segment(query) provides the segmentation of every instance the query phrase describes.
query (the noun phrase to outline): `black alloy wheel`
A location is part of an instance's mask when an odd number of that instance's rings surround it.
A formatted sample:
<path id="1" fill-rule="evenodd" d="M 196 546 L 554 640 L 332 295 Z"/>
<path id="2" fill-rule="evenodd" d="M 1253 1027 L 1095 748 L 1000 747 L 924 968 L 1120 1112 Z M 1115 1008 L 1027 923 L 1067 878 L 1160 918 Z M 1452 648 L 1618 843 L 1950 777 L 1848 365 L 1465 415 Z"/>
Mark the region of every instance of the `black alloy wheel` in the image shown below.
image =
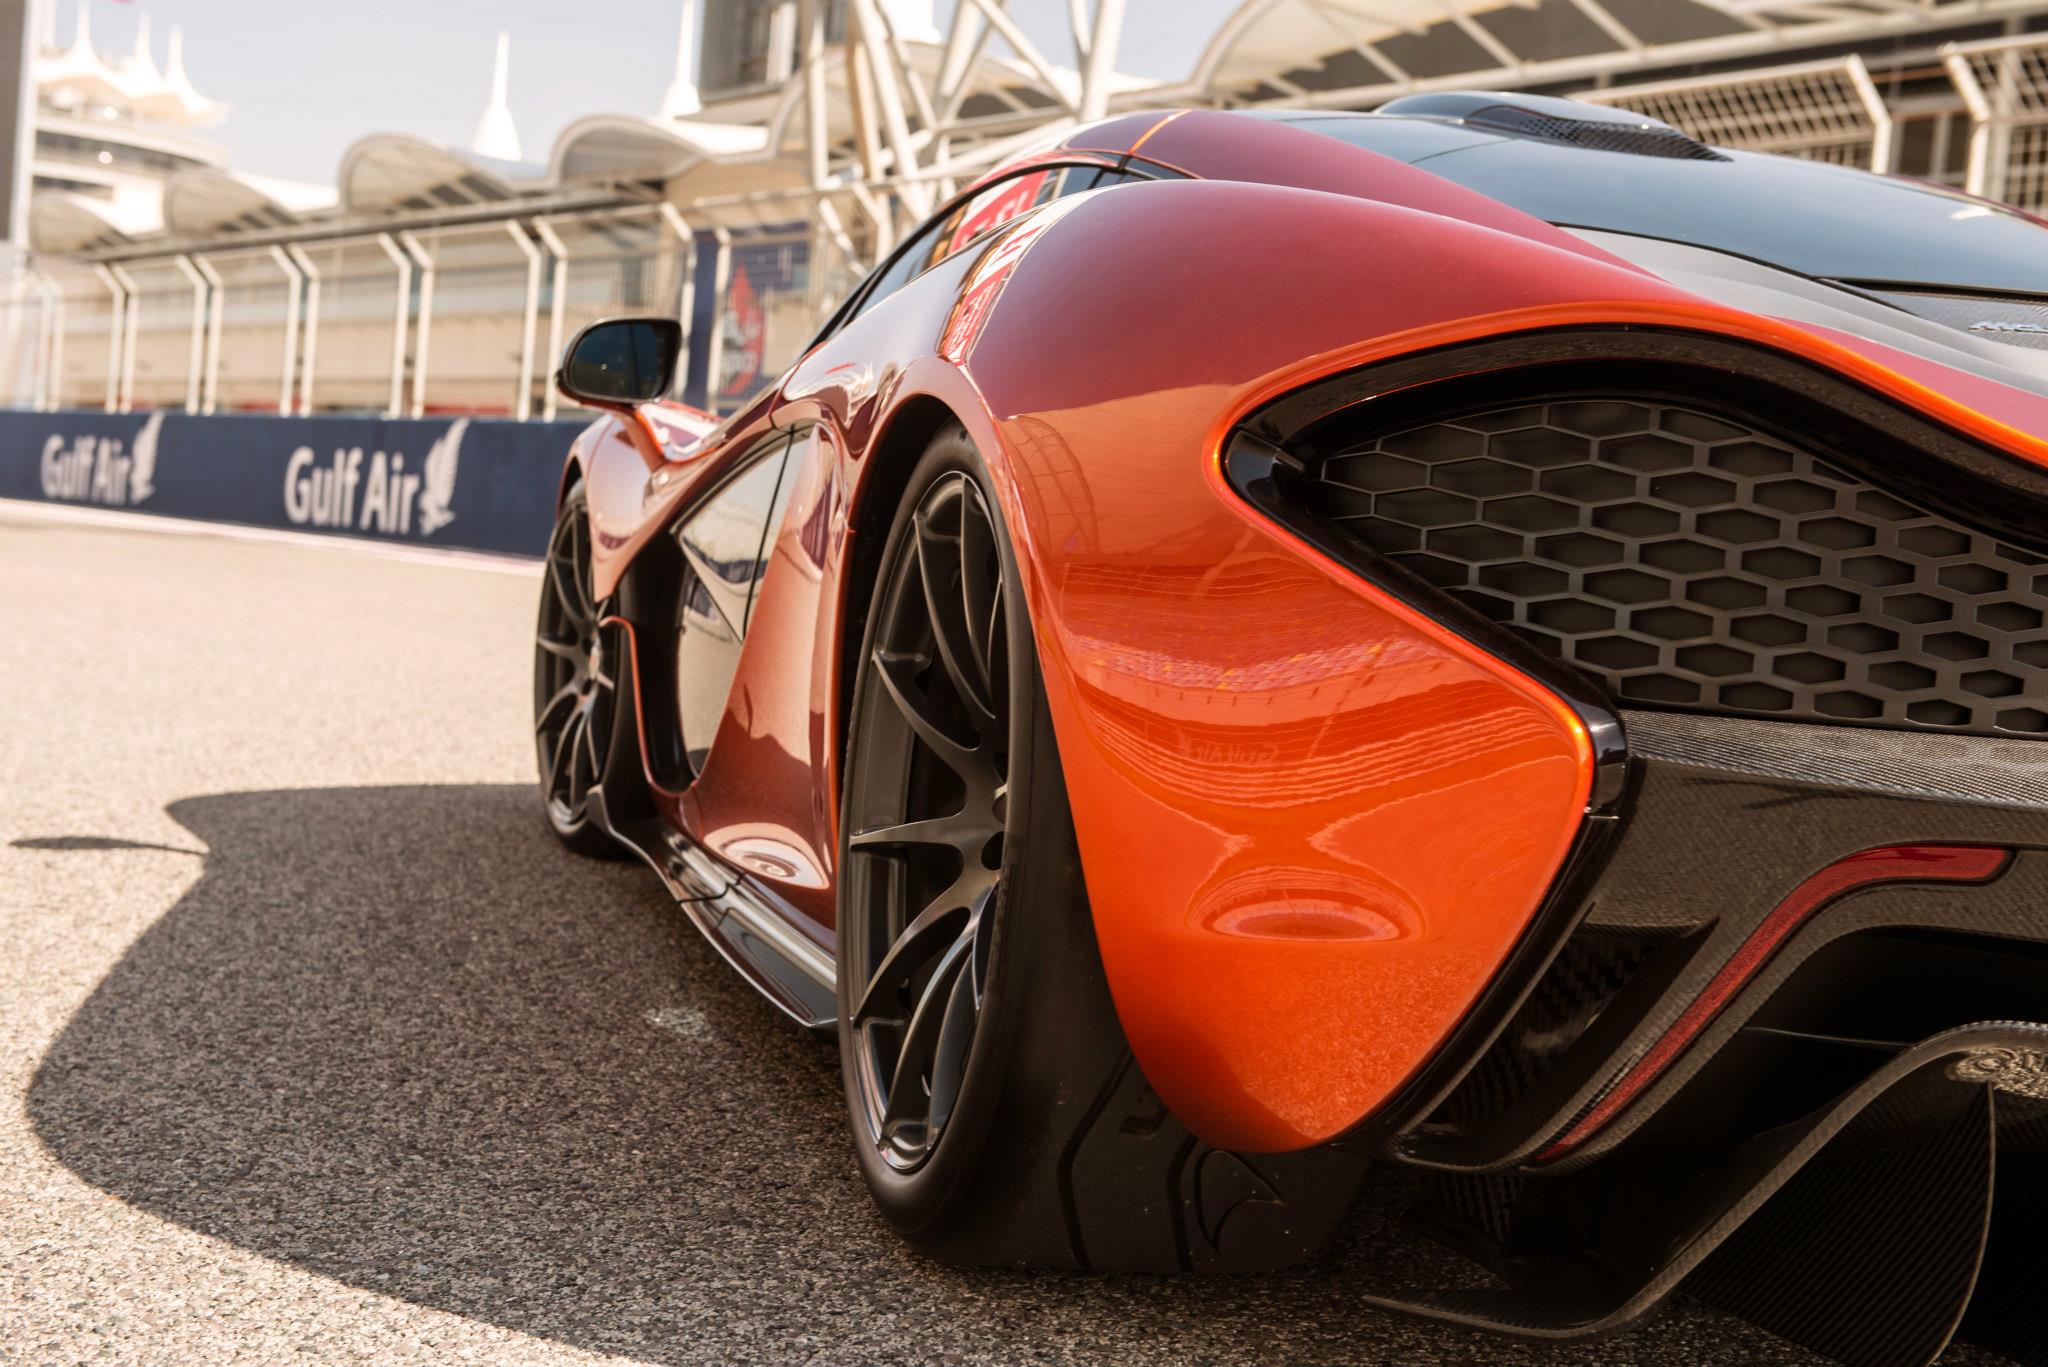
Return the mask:
<path id="1" fill-rule="evenodd" d="M 590 542 L 586 504 L 580 485 L 563 501 L 546 558 L 536 634 L 534 680 L 534 735 L 543 796 L 550 826 L 566 846 L 582 854 L 612 854 L 613 839 L 593 820 L 588 799 L 603 777 L 617 703 L 616 631 L 601 627 L 592 589 Z"/>
<path id="2" fill-rule="evenodd" d="M 913 1171 L 929 1159 L 955 1113 L 988 987 L 1009 835 L 1008 758 L 1012 727 L 1006 577 L 994 519 L 980 485 L 964 471 L 941 474 L 924 489 L 909 520 L 909 548 L 897 557 L 878 599 L 860 685 L 859 771 L 849 775 L 844 820 L 854 915 L 841 925 L 848 984 L 848 1034 L 861 1114 L 878 1156 L 897 1171 Z"/>

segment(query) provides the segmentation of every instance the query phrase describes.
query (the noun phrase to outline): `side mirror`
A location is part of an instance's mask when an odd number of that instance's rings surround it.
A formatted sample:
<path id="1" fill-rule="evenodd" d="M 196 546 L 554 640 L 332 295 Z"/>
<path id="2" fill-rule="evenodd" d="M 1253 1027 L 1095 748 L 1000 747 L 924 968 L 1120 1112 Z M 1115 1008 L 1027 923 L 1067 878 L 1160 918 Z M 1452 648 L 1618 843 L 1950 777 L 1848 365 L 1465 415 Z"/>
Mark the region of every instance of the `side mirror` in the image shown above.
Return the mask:
<path id="1" fill-rule="evenodd" d="M 567 397 L 588 407 L 623 409 L 664 397 L 671 389 L 682 348 L 682 325 L 671 318 L 638 317 L 598 321 L 584 328 L 569 345 L 555 378 L 558 389 Z"/>

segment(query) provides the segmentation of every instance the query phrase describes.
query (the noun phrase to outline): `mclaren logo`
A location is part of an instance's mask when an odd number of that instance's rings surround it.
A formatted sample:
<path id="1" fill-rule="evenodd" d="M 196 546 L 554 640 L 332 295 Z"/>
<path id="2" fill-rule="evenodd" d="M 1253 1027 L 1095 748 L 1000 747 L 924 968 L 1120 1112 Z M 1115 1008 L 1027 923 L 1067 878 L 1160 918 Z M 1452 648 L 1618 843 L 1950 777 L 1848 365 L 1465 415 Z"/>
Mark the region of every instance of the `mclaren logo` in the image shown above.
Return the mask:
<path id="1" fill-rule="evenodd" d="M 46 498 L 57 501 L 81 502 L 120 507 L 144 504 L 153 494 L 159 440 L 165 413 L 157 410 L 146 419 L 129 446 L 117 438 L 82 434 L 69 443 L 61 434 L 53 434 L 45 441 L 40 464 L 41 487 Z"/>
<path id="2" fill-rule="evenodd" d="M 1980 332 L 2038 335 L 2048 335 L 2048 325 L 1997 320 L 1986 320 L 1970 324 L 1968 331 Z"/>
<path id="3" fill-rule="evenodd" d="M 287 463 L 283 491 L 285 514 L 292 524 L 396 535 L 432 535 L 456 519 L 451 504 L 455 493 L 461 448 L 469 420 L 459 418 L 432 444 L 417 473 L 408 469 L 404 453 L 377 451 L 366 457 L 362 447 L 337 449 L 324 465 L 310 446 L 297 447 Z"/>

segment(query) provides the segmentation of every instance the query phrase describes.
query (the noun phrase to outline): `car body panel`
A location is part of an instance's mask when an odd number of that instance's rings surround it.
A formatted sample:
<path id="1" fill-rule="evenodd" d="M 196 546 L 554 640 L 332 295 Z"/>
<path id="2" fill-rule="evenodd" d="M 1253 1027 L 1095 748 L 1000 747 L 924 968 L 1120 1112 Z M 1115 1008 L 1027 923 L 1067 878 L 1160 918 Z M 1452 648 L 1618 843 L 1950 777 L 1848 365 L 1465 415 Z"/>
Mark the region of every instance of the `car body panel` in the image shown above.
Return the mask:
<path id="1" fill-rule="evenodd" d="M 1157 127 L 1137 154 L 1146 160 L 1204 180 L 1278 185 L 1397 205 L 1491 228 L 1635 270 L 1598 247 L 1544 221 L 1402 161 L 1293 126 L 1211 110 L 1190 110 Z"/>
<path id="2" fill-rule="evenodd" d="M 1199 112 L 1124 128 L 1146 157 L 1209 178 L 1093 191 L 1031 211 L 922 275 L 826 339 L 748 410 L 653 468 L 610 421 L 578 445 L 591 495 L 601 597 L 640 549 L 769 430 L 818 424 L 765 580 L 723 729 L 695 789 L 661 798 L 665 815 L 829 943 L 845 636 L 858 614 L 850 543 L 901 415 L 936 401 L 960 421 L 988 461 L 1024 576 L 1109 984 L 1138 1061 L 1166 1104 L 1204 1141 L 1258 1152 L 1300 1148 L 1342 1134 L 1394 1097 L 1473 1007 L 1525 932 L 1579 832 L 1591 792 L 1592 757 L 1581 718 L 1547 688 L 1256 516 L 1223 481 L 1219 448 L 1238 420 L 1285 391 L 1356 366 L 1481 337 L 1583 326 L 1693 330 L 1739 339 L 1824 367 L 2014 456 L 2048 466 L 2048 401 L 1875 343 L 1733 309 L 1689 293 L 1566 232 L 1397 161 L 1282 125 Z"/>
<path id="3" fill-rule="evenodd" d="M 843 486 L 842 447 L 829 428 L 821 426 L 797 438 L 783 473 L 794 486 L 781 526 L 771 529 L 770 567 L 756 589 L 739 668 L 711 753 L 682 803 L 684 826 L 712 853 L 765 884 L 819 931 L 830 931 L 834 921 L 832 879 L 835 833 L 828 793 L 836 792 L 828 735 L 834 607 L 826 595 L 833 582 L 827 532 Z"/>

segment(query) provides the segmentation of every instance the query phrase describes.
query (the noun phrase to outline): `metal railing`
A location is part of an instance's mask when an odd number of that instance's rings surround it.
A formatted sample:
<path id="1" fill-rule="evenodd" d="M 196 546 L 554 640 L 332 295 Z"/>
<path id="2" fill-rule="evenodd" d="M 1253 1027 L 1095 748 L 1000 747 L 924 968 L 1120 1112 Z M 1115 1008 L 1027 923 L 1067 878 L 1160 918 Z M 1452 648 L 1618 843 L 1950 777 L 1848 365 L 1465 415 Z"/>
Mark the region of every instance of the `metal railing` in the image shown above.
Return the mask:
<path id="1" fill-rule="evenodd" d="M 392 416 L 458 413 L 530 418 L 568 408 L 549 382 L 560 350 L 579 328 L 602 317 L 648 312 L 684 319 L 701 385 L 685 397 L 728 412 L 783 370 L 864 266 L 823 233 L 785 215 L 769 226 L 732 227 L 714 213 L 695 225 L 672 205 L 661 203 L 426 226 L 96 262 L 68 257 L 38 258 L 0 280 L 0 405 L 23 408 L 180 409 L 191 412 L 376 413 Z M 699 288 L 711 290 L 708 315 L 697 299 Z"/>
<path id="2" fill-rule="evenodd" d="M 1972 129 L 1966 187 L 1971 193 L 2005 201 L 2036 212 L 2048 209 L 2048 34 L 1950 45 L 1943 49 L 1943 61 L 1971 116 Z"/>

